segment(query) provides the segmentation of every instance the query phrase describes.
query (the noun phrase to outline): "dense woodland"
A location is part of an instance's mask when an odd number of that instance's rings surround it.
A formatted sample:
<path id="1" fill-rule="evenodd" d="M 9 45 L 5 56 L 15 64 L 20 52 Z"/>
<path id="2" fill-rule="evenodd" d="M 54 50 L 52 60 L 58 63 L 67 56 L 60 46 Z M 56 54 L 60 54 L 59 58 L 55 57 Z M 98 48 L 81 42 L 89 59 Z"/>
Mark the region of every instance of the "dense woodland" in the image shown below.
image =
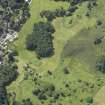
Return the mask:
<path id="1" fill-rule="evenodd" d="M 2 64 L 0 66 L 0 105 L 8 105 L 8 102 L 6 94 L 7 95 L 6 93 L 5 86 L 9 85 L 13 80 L 15 80 L 18 74 L 17 71 L 17 66 L 14 66 L 10 64 L 6 63 Z"/>
<path id="2" fill-rule="evenodd" d="M 30 16 L 29 9 L 29 4 L 23 0 L 0 0 L 0 41 L 4 38 L 5 40 L 5 38 L 9 32 L 10 30 L 15 31 L 20 31 L 21 28 L 26 21 Z M 18 74 L 17 71 L 18 68 L 15 64 L 15 67 L 11 61 L 13 61 L 13 59 L 14 53 L 9 53 L 8 57 L 8 61 L 5 61 L 0 64 L 0 105 L 9 105 L 7 97 L 7 93 L 5 87 L 10 84 L 13 80 L 15 80 Z M 1 50 L 2 45 L 0 48 L 0 52 Z"/>
<path id="3" fill-rule="evenodd" d="M 52 10 L 54 11 L 46 10 L 41 11 L 40 15 L 43 19 L 44 17 L 49 21 L 53 21 L 55 18 L 60 17 L 68 16 L 72 16 L 74 12 L 78 9 L 78 5 L 76 4 L 79 4 L 85 1 L 89 1 L 88 4 L 88 8 L 90 11 L 93 7 L 97 5 L 96 0 L 91 0 L 93 1 L 87 0 L 53 0 L 56 1 L 63 1 L 70 2 L 70 5 L 68 9 L 66 11 L 62 6 L 60 9 Z M 86 15 L 87 16 L 89 16 L 88 12 Z"/>
<path id="4" fill-rule="evenodd" d="M 34 23 L 33 32 L 29 35 L 28 35 L 26 43 L 27 47 L 28 50 L 35 51 L 39 57 L 48 57 L 52 55 L 53 55 L 54 51 L 53 44 L 52 40 L 53 42 L 53 36 L 52 35 L 55 31 L 54 27 L 49 23 L 40 22 L 35 24 Z"/>
<path id="5" fill-rule="evenodd" d="M 24 1 L 26 0 L 0 0 L 0 33 L 2 34 L 9 31 L 10 30 L 19 31 L 24 23 L 25 23 L 28 18 L 29 17 L 30 17 L 29 9 L 28 4 Z"/>

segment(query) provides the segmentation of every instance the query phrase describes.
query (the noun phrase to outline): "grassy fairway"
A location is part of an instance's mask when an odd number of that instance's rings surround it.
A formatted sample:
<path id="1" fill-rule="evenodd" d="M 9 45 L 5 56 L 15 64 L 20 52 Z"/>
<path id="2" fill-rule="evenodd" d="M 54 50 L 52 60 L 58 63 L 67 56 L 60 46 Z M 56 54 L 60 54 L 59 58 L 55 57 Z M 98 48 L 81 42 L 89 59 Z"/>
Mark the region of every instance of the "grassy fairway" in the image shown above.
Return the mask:
<path id="1" fill-rule="evenodd" d="M 93 68 L 90 68 L 90 65 L 92 57 L 94 57 L 93 60 L 96 56 L 97 55 L 93 56 L 92 55 L 96 54 L 97 47 L 94 51 L 91 46 L 91 43 L 89 42 L 85 39 L 86 43 L 80 41 L 79 38 L 84 40 L 84 34 L 86 34 L 87 38 L 86 36 L 85 38 L 92 39 L 89 41 L 93 41 L 97 32 L 92 30 L 88 30 L 89 29 L 95 27 L 97 18 L 95 15 L 100 15 L 98 14 L 100 13 L 97 9 L 97 14 L 96 14 L 96 10 L 94 10 L 94 16 L 90 16 L 89 18 L 85 16 L 87 9 L 86 7 L 87 3 L 81 4 L 83 5 L 78 6 L 79 8 L 75 13 L 74 15 L 70 17 L 58 18 L 54 20 L 52 24 L 53 24 L 56 30 L 54 34 L 54 41 L 55 55 L 50 58 L 48 58 L 40 60 L 37 59 L 36 56 L 35 52 L 31 52 L 26 49 L 25 42 L 27 36 L 32 30 L 33 24 L 39 21 L 47 21 L 44 19 L 40 18 L 40 15 L 39 15 L 42 10 L 54 10 L 61 7 L 61 6 L 65 8 L 65 9 L 69 6 L 68 3 L 58 2 L 60 3 L 49 0 L 32 0 L 31 6 L 30 7 L 31 17 L 23 27 L 21 31 L 19 33 L 19 38 L 13 45 L 12 43 L 12 48 L 16 49 L 19 53 L 18 60 L 19 60 L 18 64 L 19 68 L 19 75 L 16 81 L 12 83 L 8 88 L 7 86 L 8 92 L 16 92 L 16 100 L 21 101 L 22 99 L 29 98 L 33 101 L 34 105 L 42 105 L 41 102 L 34 96 L 33 96 L 32 92 L 36 85 L 35 84 L 32 80 L 31 76 L 28 80 L 24 80 L 24 77 L 25 71 L 23 67 L 27 63 L 31 65 L 32 68 L 34 68 L 34 72 L 38 72 L 39 74 L 43 76 L 43 81 L 48 83 L 50 82 L 54 84 L 58 89 L 59 91 L 59 88 L 63 88 L 60 90 L 66 91 L 63 83 L 66 81 L 71 83 L 71 85 L 72 93 L 75 88 L 77 92 L 69 97 L 62 99 L 62 103 L 66 105 L 89 105 L 91 104 L 86 104 L 83 100 L 83 103 L 80 102 L 81 99 L 85 99 L 86 97 L 91 96 L 93 97 L 98 90 L 104 83 L 104 75 L 98 72 L 94 72 Z M 70 46 L 71 42 L 73 44 L 80 44 L 82 45 L 87 44 L 88 48 L 86 51 L 77 53 L 75 57 L 75 55 L 71 56 L 66 56 L 62 57 L 62 55 L 68 53 L 70 54 L 72 49 L 74 51 L 73 54 L 75 54 L 75 48 L 72 47 L 74 46 Z M 62 71 L 65 66 L 67 66 L 70 70 L 70 75 L 66 76 L 64 75 Z M 46 75 L 47 70 L 52 70 L 54 73 L 53 77 L 48 77 L 50 76 Z M 94 90 L 90 89 L 90 85 L 94 85 Z M 82 80 L 82 83 L 78 84 L 78 80 Z M 83 30 L 87 30 L 89 31 L 83 32 L 81 31 Z M 58 104 L 61 100 L 57 103 L 52 105 L 58 105 Z M 44 105 L 48 105 L 47 101 L 46 103 L 42 104 Z M 72 24 L 68 23 L 72 20 Z M 100 82 L 97 80 L 101 78 Z M 85 85 L 89 83 L 88 87 Z M 76 48 L 77 46 L 79 50 L 79 48 L 77 45 Z M 86 60 L 85 58 L 86 55 Z"/>

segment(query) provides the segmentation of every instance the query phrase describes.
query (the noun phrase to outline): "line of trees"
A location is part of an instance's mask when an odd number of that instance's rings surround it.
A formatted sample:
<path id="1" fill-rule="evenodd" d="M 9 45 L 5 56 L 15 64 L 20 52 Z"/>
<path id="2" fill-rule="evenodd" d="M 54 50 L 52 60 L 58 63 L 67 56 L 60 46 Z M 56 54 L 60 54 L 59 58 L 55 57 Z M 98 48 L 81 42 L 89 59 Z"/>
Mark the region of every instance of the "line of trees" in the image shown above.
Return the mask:
<path id="1" fill-rule="evenodd" d="M 16 31 L 20 31 L 20 30 L 23 25 L 27 20 L 30 16 L 29 9 L 29 4 L 23 0 L 0 0 L 0 39 L 5 38 L 7 34 L 8 32 L 9 34 L 9 30 Z M 3 62 L 3 64 L 0 64 L 0 105 L 9 105 L 8 101 L 7 96 L 6 88 L 5 87 L 10 84 L 13 80 L 15 80 L 18 74 L 17 69 L 19 68 L 15 65 L 13 65 L 13 63 L 11 61 L 14 61 L 14 56 L 16 56 L 16 52 L 11 52 L 10 54 L 9 52 L 8 59 L 9 61 Z M 24 105 L 26 105 L 25 103 Z M 31 105 L 30 103 L 29 105 Z"/>
<path id="2" fill-rule="evenodd" d="M 82 2 L 91 1 L 95 3 L 96 3 L 96 0 L 53 0 L 57 2 L 60 1 L 67 2 L 71 2 L 70 3 L 72 6 L 75 5 L 82 3 Z"/>
<path id="3" fill-rule="evenodd" d="M 97 5 L 96 0 L 91 0 L 93 1 L 87 0 L 53 0 L 57 2 L 58 1 L 63 1 L 70 2 L 70 7 L 69 5 L 68 9 L 65 10 L 62 6 L 60 9 L 52 10 L 54 11 L 48 10 L 44 10 L 40 12 L 40 16 L 43 18 L 44 16 L 48 21 L 52 21 L 57 17 L 71 16 L 73 15 L 73 14 L 78 8 L 77 4 L 81 3 L 85 1 L 89 1 L 88 4 L 87 8 L 88 8 L 90 11 L 92 7 Z M 86 14 L 87 16 L 90 14 Z"/>
<path id="4" fill-rule="evenodd" d="M 40 14 L 40 15 L 43 19 L 44 16 L 48 21 L 52 21 L 57 17 L 71 16 L 72 16 L 72 14 L 79 8 L 77 6 L 73 6 L 71 7 L 70 7 L 66 10 L 61 7 L 60 9 L 57 9 L 53 11 L 47 10 L 43 10 Z"/>
<path id="5" fill-rule="evenodd" d="M 24 99 L 20 102 L 15 101 L 14 100 L 13 105 L 33 105 L 33 104 L 30 99 L 31 98 L 26 98 L 28 99 Z"/>

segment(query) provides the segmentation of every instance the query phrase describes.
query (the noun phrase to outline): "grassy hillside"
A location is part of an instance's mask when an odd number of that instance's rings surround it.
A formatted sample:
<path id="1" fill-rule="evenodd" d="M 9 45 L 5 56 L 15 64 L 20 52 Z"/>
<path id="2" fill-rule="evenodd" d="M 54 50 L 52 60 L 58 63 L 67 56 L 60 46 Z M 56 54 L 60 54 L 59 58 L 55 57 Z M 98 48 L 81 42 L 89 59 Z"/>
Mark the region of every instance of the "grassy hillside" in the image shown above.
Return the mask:
<path id="1" fill-rule="evenodd" d="M 52 104 L 51 105 L 64 105 L 62 104 L 69 105 L 95 105 L 96 103 L 91 104 L 86 101 L 90 97 L 94 98 L 94 97 L 97 92 L 105 83 L 105 75 L 100 72 L 96 70 L 95 65 L 97 58 L 105 54 L 104 53 L 105 49 L 104 48 L 105 40 L 99 45 L 95 46 L 94 41 L 97 37 L 104 36 L 105 34 L 104 27 L 105 29 L 105 23 L 103 22 L 105 17 L 104 14 L 104 0 L 101 0 L 97 2 L 98 5 L 94 8 L 92 10 L 89 17 L 86 16 L 86 12 L 88 11 L 87 6 L 87 2 L 84 3 L 80 5 L 78 5 L 78 10 L 72 15 L 74 16 L 68 17 L 58 18 L 54 20 L 52 24 L 53 24 L 56 30 L 54 34 L 54 44 L 55 52 L 54 56 L 50 57 L 51 58 L 41 59 L 42 60 L 37 59 L 35 52 L 31 52 L 26 49 L 25 42 L 27 36 L 32 30 L 33 24 L 39 21 L 45 21 L 47 20 L 41 18 L 39 14 L 43 10 L 54 10 L 61 7 L 68 8 L 69 4 L 65 2 L 56 2 L 49 0 L 33 0 L 30 6 L 31 17 L 28 21 L 23 27 L 19 34 L 19 39 L 12 44 L 11 48 L 15 49 L 19 52 L 19 56 L 17 57 L 18 61 L 17 63 L 19 67 L 19 75 L 16 81 L 12 83 L 8 88 L 7 86 L 8 92 L 15 92 L 16 94 L 16 99 L 17 101 L 21 101 L 23 99 L 30 98 L 32 101 L 34 105 L 50 105 L 50 102 L 55 101 L 50 98 L 49 98 L 45 101 L 40 101 L 37 97 L 32 94 L 33 90 L 40 84 L 41 87 L 43 87 L 43 84 L 46 85 L 49 83 L 54 84 L 55 88 L 56 86 L 56 91 L 60 93 L 62 93 L 66 96 L 60 96 L 58 100 L 56 102 L 52 102 Z M 24 68 L 25 63 L 26 64 L 30 64 L 29 65 L 33 72 L 33 74 L 28 75 L 28 76 L 27 80 L 24 79 L 27 73 Z M 97 20 L 101 20 L 103 23 L 102 25 L 97 27 Z M 35 78 L 37 73 L 38 73 L 38 77 L 37 84 L 33 80 L 33 78 Z M 69 74 L 65 74 L 64 71 L 66 67 L 68 71 L 69 69 Z M 49 69 L 52 73 L 52 75 L 47 74 Z M 96 95 L 96 100 L 98 99 L 100 95 L 98 95 L 97 97 Z M 102 89 L 103 93 L 105 90 Z M 73 22 L 70 24 L 71 20 Z M 96 105 L 101 105 L 100 103 Z M 12 96 L 10 100 L 12 100 Z"/>

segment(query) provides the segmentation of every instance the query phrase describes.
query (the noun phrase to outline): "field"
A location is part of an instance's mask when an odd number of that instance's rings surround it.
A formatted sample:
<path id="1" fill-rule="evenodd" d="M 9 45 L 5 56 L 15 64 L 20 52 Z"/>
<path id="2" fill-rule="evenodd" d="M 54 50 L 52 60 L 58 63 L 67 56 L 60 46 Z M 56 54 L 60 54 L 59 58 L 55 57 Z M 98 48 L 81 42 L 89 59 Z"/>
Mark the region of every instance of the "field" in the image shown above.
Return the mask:
<path id="1" fill-rule="evenodd" d="M 40 77 L 38 82 L 43 86 L 43 84 L 51 83 L 54 84 L 58 92 L 64 92 L 65 96 L 66 97 L 61 97 L 55 102 L 51 104 L 52 105 L 103 105 L 105 104 L 104 100 L 105 86 L 104 88 L 105 82 L 105 74 L 102 73 L 96 70 L 95 65 L 96 61 L 100 56 L 104 55 L 105 50 L 104 46 L 105 42 L 105 40 L 103 40 L 102 44 L 95 46 L 94 43 L 95 38 L 105 35 L 105 22 L 103 22 L 102 26 L 97 26 L 97 20 L 99 19 L 103 21 L 104 21 L 105 16 L 103 15 L 104 13 L 105 6 L 104 0 L 98 0 L 98 6 L 94 8 L 93 9 L 91 13 L 90 17 L 86 17 L 85 15 L 88 10 L 87 7 L 87 2 L 84 3 L 78 6 L 78 10 L 72 15 L 74 16 L 68 17 L 58 18 L 54 20 L 52 24 L 53 24 L 56 30 L 54 34 L 54 42 L 55 53 L 52 57 L 39 60 L 36 56 L 35 52 L 31 52 L 26 49 L 25 43 L 27 35 L 32 31 L 33 24 L 40 21 L 45 21 L 47 20 L 41 18 L 39 14 L 43 10 L 54 10 L 61 7 L 68 8 L 69 4 L 65 2 L 56 2 L 48 0 L 33 0 L 30 6 L 31 17 L 23 27 L 21 31 L 19 33 L 19 39 L 14 42 L 11 46 L 12 49 L 16 49 L 19 53 L 19 55 L 17 58 L 17 63 L 19 67 L 19 75 L 16 81 L 14 81 L 11 85 L 7 87 L 9 93 L 10 92 L 15 92 L 16 94 L 16 99 L 17 101 L 21 101 L 23 99 L 30 98 L 34 105 L 51 105 L 50 104 L 49 98 L 48 100 L 43 102 L 41 101 L 35 96 L 32 93 L 36 86 L 35 82 L 33 80 L 33 75 L 30 75 L 26 81 L 24 78 L 26 72 L 23 67 L 27 64 L 29 64 L 35 74 L 37 72 Z M 95 100 L 92 104 L 88 103 L 87 100 L 90 96 L 91 97 Z M 68 74 L 64 74 L 64 69 L 66 68 L 71 72 Z M 52 76 L 48 75 L 48 70 L 52 71 Z M 72 19 L 72 23 L 70 25 L 69 23 Z M 69 84 L 69 87 L 66 87 L 67 84 Z M 102 87 L 103 87 L 100 91 L 99 89 Z M 100 97 L 100 94 L 104 94 L 102 95 Z M 11 102 L 10 100 L 11 104 L 12 105 L 12 100 Z"/>

